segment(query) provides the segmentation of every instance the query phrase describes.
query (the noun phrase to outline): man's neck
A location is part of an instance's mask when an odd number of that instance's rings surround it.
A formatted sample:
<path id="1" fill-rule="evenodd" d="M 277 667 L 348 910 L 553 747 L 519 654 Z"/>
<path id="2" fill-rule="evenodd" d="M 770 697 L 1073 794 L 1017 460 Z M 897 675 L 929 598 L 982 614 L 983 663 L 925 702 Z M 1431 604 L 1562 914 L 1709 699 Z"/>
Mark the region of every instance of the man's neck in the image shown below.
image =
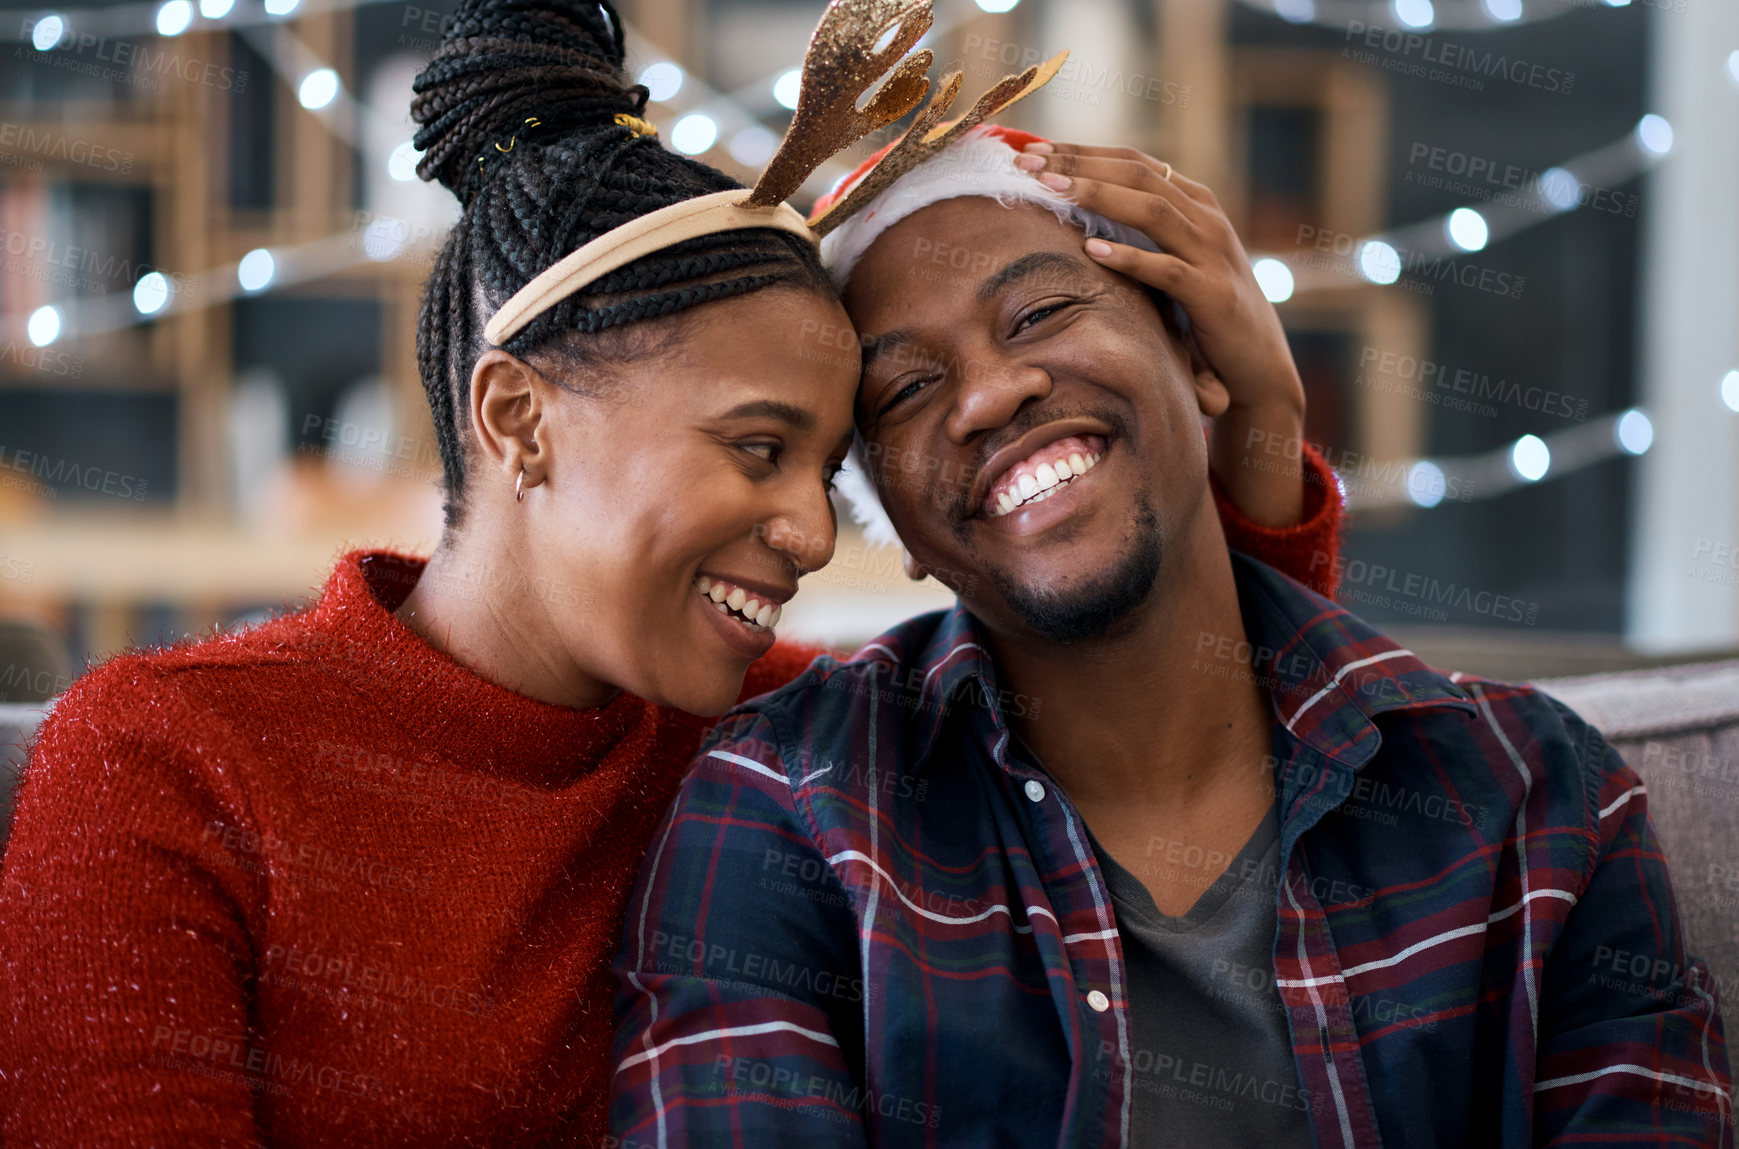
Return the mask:
<path id="1" fill-rule="evenodd" d="M 1197 651 L 1248 650 L 1230 557 L 1215 521 L 1211 531 L 1197 531 L 1197 544 L 1173 551 L 1150 597 L 1112 638 L 1052 646 L 1005 634 L 990 636 L 1002 686 L 1040 701 L 1035 715 L 1016 722 L 1017 732 L 1082 810 L 1178 811 L 1201 801 L 1214 806 L 1230 793 L 1246 795 L 1252 786 L 1272 788 L 1263 766 L 1271 742 L 1271 710 L 1249 662 L 1203 658 Z"/>

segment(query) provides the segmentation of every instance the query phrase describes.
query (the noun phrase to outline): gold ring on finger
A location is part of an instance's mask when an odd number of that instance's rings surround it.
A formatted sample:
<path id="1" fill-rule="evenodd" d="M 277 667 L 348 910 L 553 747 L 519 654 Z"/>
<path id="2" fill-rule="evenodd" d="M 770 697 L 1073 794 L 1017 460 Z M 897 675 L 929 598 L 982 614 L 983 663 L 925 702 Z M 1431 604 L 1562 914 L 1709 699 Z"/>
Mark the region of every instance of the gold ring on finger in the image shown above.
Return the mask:
<path id="1" fill-rule="evenodd" d="M 1164 167 L 1163 178 L 1168 182 L 1172 180 L 1173 168 L 1169 162 L 1162 161 Z"/>

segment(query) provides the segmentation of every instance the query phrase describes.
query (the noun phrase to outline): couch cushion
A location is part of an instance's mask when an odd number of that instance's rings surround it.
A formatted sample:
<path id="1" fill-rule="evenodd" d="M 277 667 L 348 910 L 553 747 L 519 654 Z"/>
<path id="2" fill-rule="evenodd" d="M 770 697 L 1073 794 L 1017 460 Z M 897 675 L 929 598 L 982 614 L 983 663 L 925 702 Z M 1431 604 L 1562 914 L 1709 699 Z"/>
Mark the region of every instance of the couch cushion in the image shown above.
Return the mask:
<path id="1" fill-rule="evenodd" d="M 1739 733 L 1739 660 L 1539 682 L 1535 684 L 1572 708 L 1600 730 L 1647 785 L 1650 815 L 1669 863 L 1691 952 L 1707 962 L 1719 989 L 1725 1018 L 1739 1017 L 1739 895 Z"/>
<path id="2" fill-rule="evenodd" d="M 28 746 L 42 717 L 48 712 L 49 704 L 0 703 L 0 853 L 4 850 L 9 834 L 17 782 L 23 768 Z"/>

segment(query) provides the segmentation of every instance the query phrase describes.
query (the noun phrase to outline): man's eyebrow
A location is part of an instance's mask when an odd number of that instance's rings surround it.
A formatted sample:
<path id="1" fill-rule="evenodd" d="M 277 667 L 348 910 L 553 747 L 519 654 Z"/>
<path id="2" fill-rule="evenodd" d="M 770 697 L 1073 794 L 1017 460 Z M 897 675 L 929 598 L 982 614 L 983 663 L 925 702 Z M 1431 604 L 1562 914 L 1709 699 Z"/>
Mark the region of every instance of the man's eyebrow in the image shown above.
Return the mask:
<path id="1" fill-rule="evenodd" d="M 895 331 L 863 340 L 863 367 L 866 371 L 873 361 L 879 357 L 914 341 L 915 335 L 908 329 L 900 329 Z"/>
<path id="2" fill-rule="evenodd" d="M 808 410 L 786 403 L 774 400 L 756 400 L 741 404 L 723 413 L 721 419 L 774 418 L 806 432 L 815 426 L 815 416 Z"/>
<path id="3" fill-rule="evenodd" d="M 1012 261 L 981 283 L 977 291 L 979 302 L 990 302 L 1010 285 L 1028 276 L 1047 271 L 1061 274 L 1067 272 L 1079 273 L 1086 271 L 1086 265 L 1080 260 L 1055 252 L 1035 252 Z"/>

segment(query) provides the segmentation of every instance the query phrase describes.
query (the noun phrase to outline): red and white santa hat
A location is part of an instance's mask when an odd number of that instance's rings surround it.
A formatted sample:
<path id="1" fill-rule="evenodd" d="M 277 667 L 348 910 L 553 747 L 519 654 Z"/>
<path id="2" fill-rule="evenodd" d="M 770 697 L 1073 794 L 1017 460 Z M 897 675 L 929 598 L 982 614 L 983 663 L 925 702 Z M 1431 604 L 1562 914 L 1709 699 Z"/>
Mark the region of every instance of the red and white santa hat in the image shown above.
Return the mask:
<path id="1" fill-rule="evenodd" d="M 821 257 L 836 287 L 843 290 L 859 262 L 881 234 L 902 220 L 937 202 L 964 197 L 985 197 L 1009 208 L 1021 202 L 1043 206 L 1065 223 L 1080 228 L 1086 238 L 1102 238 L 1156 252 L 1159 247 L 1142 232 L 1085 210 L 1014 164 L 1028 143 L 1045 142 L 1041 136 L 996 125 L 980 124 L 898 178 L 867 205 L 827 234 L 821 241 Z M 899 541 L 864 467 L 864 443 L 859 436 L 836 483 L 871 543 L 895 543 Z M 895 144 L 871 156 L 814 206 L 811 223 L 849 193 Z"/>
<path id="2" fill-rule="evenodd" d="M 905 173 L 866 206 L 826 235 L 821 242 L 821 255 L 836 285 L 843 288 L 856 266 L 880 235 L 898 222 L 935 203 L 968 196 L 988 197 L 1009 208 L 1018 203 L 1033 203 L 1047 208 L 1064 222 L 1082 229 L 1086 237 L 1099 237 L 1156 251 L 1157 247 L 1145 234 L 1085 210 L 1038 181 L 1033 174 L 1015 167 L 1015 161 L 1028 144 L 1046 142 L 1042 136 L 993 124 L 979 124 L 934 156 Z M 816 204 L 810 216 L 812 223 L 849 193 L 895 145 L 890 144 L 867 159 Z"/>

